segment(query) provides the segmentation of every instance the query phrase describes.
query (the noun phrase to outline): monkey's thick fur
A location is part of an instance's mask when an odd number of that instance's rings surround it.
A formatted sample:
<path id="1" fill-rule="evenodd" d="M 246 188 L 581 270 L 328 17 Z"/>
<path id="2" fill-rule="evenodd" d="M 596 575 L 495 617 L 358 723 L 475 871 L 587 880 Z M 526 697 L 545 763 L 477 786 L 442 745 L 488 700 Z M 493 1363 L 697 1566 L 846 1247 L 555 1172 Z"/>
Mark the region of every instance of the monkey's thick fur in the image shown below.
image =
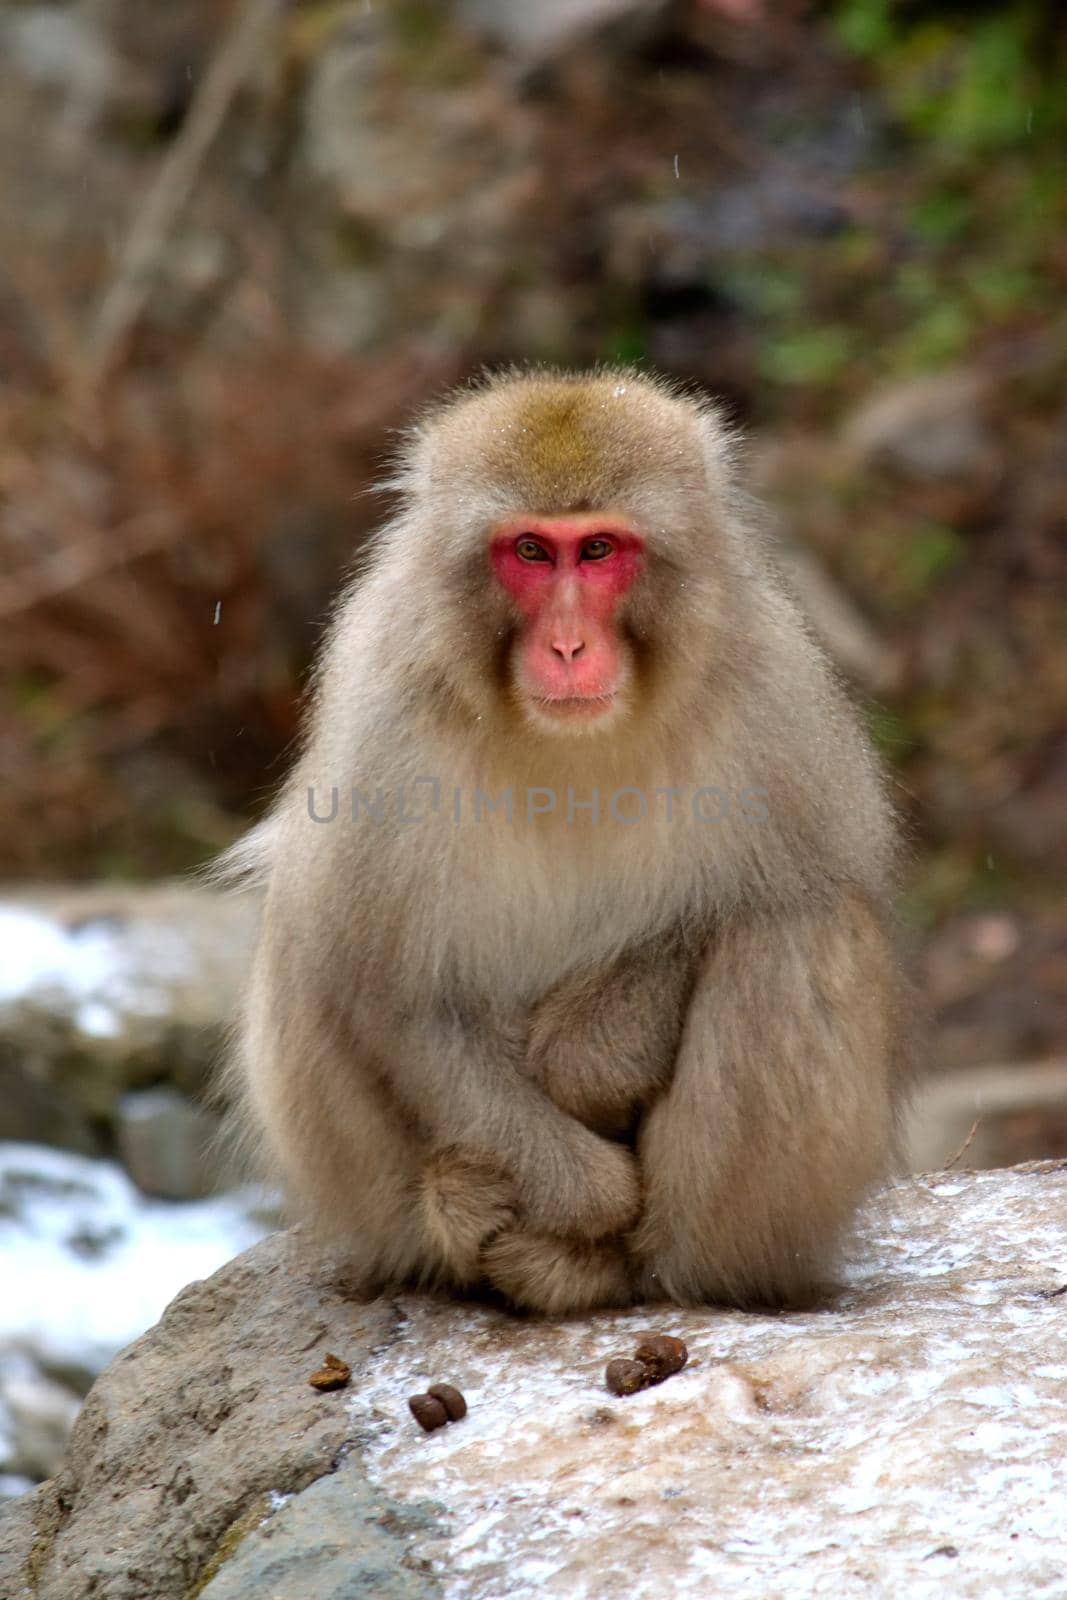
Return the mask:
<path id="1" fill-rule="evenodd" d="M 735 476 L 731 441 L 714 409 L 646 376 L 612 373 L 507 375 L 451 397 L 412 430 L 395 483 L 402 503 L 340 605 L 322 655 L 303 753 L 266 823 L 235 853 L 234 866 L 266 884 L 262 931 L 232 1073 L 252 1128 L 296 1205 L 370 1288 L 406 1282 L 495 1287 L 517 1305 L 552 1312 L 666 1296 L 683 1302 L 800 1304 L 821 1292 L 860 1200 L 890 1171 L 904 1070 L 896 971 L 884 925 L 893 831 L 879 776 L 855 717 L 780 583 Z M 645 563 L 617 619 L 629 677 L 610 715 L 581 732 L 548 731 L 522 700 L 513 668 L 523 625 L 486 559 L 490 532 L 504 518 L 578 511 L 625 515 L 645 538 Z"/>

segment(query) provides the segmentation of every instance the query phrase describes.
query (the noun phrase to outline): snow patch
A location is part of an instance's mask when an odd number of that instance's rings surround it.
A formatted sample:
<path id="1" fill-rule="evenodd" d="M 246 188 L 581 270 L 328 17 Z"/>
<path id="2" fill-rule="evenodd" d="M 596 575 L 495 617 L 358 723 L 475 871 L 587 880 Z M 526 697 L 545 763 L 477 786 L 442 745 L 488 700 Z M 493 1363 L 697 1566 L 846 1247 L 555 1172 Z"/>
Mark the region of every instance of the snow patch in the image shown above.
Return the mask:
<path id="1" fill-rule="evenodd" d="M 253 1212 L 260 1197 L 248 1191 L 190 1203 L 173 1203 L 144 1198 L 116 1165 L 30 1144 L 0 1143 L 0 1345 L 18 1345 L 49 1363 L 74 1365 L 94 1373 L 157 1320 L 173 1296 L 190 1281 L 208 1276 L 270 1230 Z"/>
<path id="2" fill-rule="evenodd" d="M 67 1012 L 84 1032 L 95 1037 L 116 1037 L 121 1031 L 124 1012 L 153 1017 L 165 1015 L 174 1005 L 169 986 L 190 976 L 190 953 L 185 939 L 158 926 L 132 929 L 102 917 L 72 929 L 40 912 L 9 904 L 0 904 L 0 1004 L 28 1002 Z"/>

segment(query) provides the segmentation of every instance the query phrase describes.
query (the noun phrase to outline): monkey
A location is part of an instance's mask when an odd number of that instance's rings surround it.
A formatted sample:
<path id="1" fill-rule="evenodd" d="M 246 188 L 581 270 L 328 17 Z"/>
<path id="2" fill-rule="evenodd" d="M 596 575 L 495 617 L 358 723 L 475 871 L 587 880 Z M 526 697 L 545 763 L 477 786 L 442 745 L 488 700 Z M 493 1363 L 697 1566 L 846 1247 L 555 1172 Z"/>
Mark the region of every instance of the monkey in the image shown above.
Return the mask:
<path id="1" fill-rule="evenodd" d="M 318 1237 L 342 1253 L 368 1292 L 405 1284 L 498 1296 L 522 1311 L 555 1315 L 643 1300 L 777 1306 L 808 1305 L 826 1292 L 861 1204 L 892 1173 L 909 1064 L 890 914 L 897 832 L 881 772 L 857 714 L 786 590 L 740 474 L 737 438 L 712 401 L 630 368 L 588 373 L 529 370 L 487 376 L 430 406 L 405 436 L 390 484 L 398 503 L 339 602 L 316 668 L 303 746 L 266 821 L 236 848 L 228 869 L 262 883 L 263 919 L 231 1071 L 249 1127 Z"/>

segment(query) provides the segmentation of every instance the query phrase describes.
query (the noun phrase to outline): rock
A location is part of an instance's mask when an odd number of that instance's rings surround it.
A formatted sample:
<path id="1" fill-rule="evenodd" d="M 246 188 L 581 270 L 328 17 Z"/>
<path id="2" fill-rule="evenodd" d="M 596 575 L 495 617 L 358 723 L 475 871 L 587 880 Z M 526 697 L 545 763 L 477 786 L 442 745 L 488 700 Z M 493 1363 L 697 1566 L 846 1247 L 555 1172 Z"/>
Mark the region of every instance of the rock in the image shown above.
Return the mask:
<path id="1" fill-rule="evenodd" d="M 33 1507 L 31 1496 L 27 1495 L 0 1505 L 0 1592 L 6 1600 L 34 1600 L 30 1584 L 30 1568 L 34 1538 Z"/>
<path id="2" fill-rule="evenodd" d="M 81 1405 L 81 1398 L 69 1388 L 44 1375 L 30 1358 L 22 1352 L 0 1348 L 0 1441 L 0 1456 L 5 1474 L 36 1482 L 51 1476 L 59 1467 L 72 1428 Z"/>
<path id="3" fill-rule="evenodd" d="M 398 317 L 408 327 L 413 316 L 447 315 L 450 324 L 476 314 L 489 287 L 512 270 L 518 226 L 535 205 L 539 187 L 535 123 L 502 74 L 495 73 L 476 37 L 445 26 L 429 10 L 420 14 L 425 40 L 390 25 L 385 6 L 344 18 L 314 53 L 301 119 L 298 164 L 307 177 L 300 198 L 301 228 L 316 263 L 299 311 L 310 336 L 328 348 L 355 349 L 373 344 Z M 411 60 L 429 50 L 441 54 L 433 72 L 411 71 Z M 464 271 L 455 275 L 457 251 Z"/>
<path id="4" fill-rule="evenodd" d="M 193 1284 L 171 1305 L 157 1329 L 123 1353 L 93 1390 L 75 1428 L 67 1461 L 51 1484 L 32 1495 L 38 1600 L 73 1600 L 96 1592 L 113 1600 L 169 1600 L 210 1578 L 203 1593 L 261 1595 L 269 1577 L 271 1595 L 429 1594 L 434 1591 L 404 1559 L 413 1539 L 428 1526 L 426 1509 L 376 1492 L 365 1475 L 343 1394 L 318 1394 L 307 1385 L 307 1372 L 324 1350 L 338 1349 L 360 1372 L 367 1372 L 400 1331 L 403 1320 L 393 1303 L 353 1304 L 324 1276 L 308 1270 L 297 1234 L 276 1236 L 206 1283 Z M 19 1572 L 0 1566 L 0 1595 L 18 1591 Z M 311 1499 L 284 1503 L 322 1479 L 324 1484 Z M 241 1586 L 239 1572 L 255 1573 Z"/>
<path id="5" fill-rule="evenodd" d="M 746 458 L 753 483 L 765 504 L 766 527 L 773 534 L 775 555 L 783 577 L 820 640 L 838 666 L 869 695 L 879 698 L 899 693 L 905 678 L 905 656 L 900 644 L 884 636 L 824 564 L 817 549 L 807 542 L 805 532 L 834 522 L 836 498 L 851 472 L 841 447 L 807 432 L 795 431 L 786 436 L 756 435 L 748 444 Z"/>
<path id="6" fill-rule="evenodd" d="M 162 1087 L 132 1092 L 123 1097 L 117 1108 L 117 1136 L 119 1153 L 126 1169 L 142 1193 L 167 1199 L 182 1200 L 200 1198 L 225 1185 L 214 1143 L 220 1127 L 216 1118 L 171 1087 Z"/>
<path id="7" fill-rule="evenodd" d="M 920 980 L 932 1025 L 929 1056 L 941 1073 L 969 1072 L 973 1067 L 1040 1062 L 1067 1057 L 1067 929 L 1060 909 L 1051 904 L 1046 912 L 1025 918 L 1009 912 L 956 913 L 927 935 L 921 953 Z M 1027 1147 L 1014 1143 L 1012 1155 L 999 1164 L 1010 1165 L 1018 1160 L 1047 1158 L 1063 1152 L 1067 1124 L 1051 1117 L 1047 1125 L 1034 1128 L 1035 1140 Z M 1048 861 L 1045 876 L 1054 882 L 1055 865 Z M 994 866 L 998 858 L 990 855 L 987 865 Z"/>
<path id="8" fill-rule="evenodd" d="M 910 1164 L 920 1168 L 939 1168 L 963 1149 L 960 1159 L 968 1168 L 986 1169 L 1013 1164 L 1021 1151 L 1030 1152 L 1045 1139 L 1047 1145 L 1061 1145 L 1067 1125 L 1067 1059 L 985 1066 L 953 1071 L 928 1079 L 922 1086 L 909 1113 L 906 1135 Z"/>
<path id="9" fill-rule="evenodd" d="M 780 564 L 794 595 L 822 643 L 838 666 L 871 695 L 887 695 L 898 689 L 903 681 L 904 663 L 901 652 L 882 638 L 812 553 L 796 542 L 782 541 L 778 550 Z"/>
<path id="10" fill-rule="evenodd" d="M 664 9 L 663 0 L 540 0 L 538 5 L 520 3 L 500 4 L 498 0 L 459 0 L 459 15 L 461 20 L 481 31 L 505 49 L 521 56 L 539 58 L 556 55 L 609 24 L 636 17 L 653 18 Z"/>
<path id="11" fill-rule="evenodd" d="M 50 4 L 25 6 L 0 21 L 0 35 L 12 62 L 30 82 L 103 100 L 111 89 L 116 75 L 115 61 L 100 30 L 94 27 L 84 8 L 67 9 Z"/>
<path id="12" fill-rule="evenodd" d="M 0 900 L 0 1139 L 48 1143 L 87 1154 L 110 1153 L 118 1104 L 128 1090 L 169 1081 L 189 1097 L 202 1092 L 220 1054 L 252 947 L 257 908 L 255 896 L 228 897 L 205 888 L 164 885 L 147 889 L 76 889 L 39 892 Z"/>
<path id="13" fill-rule="evenodd" d="M 843 441 L 861 465 L 873 463 L 886 464 L 909 478 L 933 481 L 958 478 L 989 483 L 999 471 L 1000 455 L 983 408 L 989 386 L 985 377 L 964 370 L 898 381 L 875 391 L 852 415 Z"/>
<path id="14" fill-rule="evenodd" d="M 57 1476 L 0 1516 L 0 1595 L 22 1598 L 32 1566 L 35 1600 L 177 1600 L 195 1593 L 216 1600 L 448 1595 L 460 1600 L 583 1594 L 603 1600 L 660 1600 L 664 1594 L 943 1595 L 1021 1600 L 1062 1583 L 1062 1441 L 1067 1421 L 1067 1258 L 1062 1244 L 1067 1162 L 1051 1162 L 991 1173 L 954 1173 L 909 1180 L 876 1205 L 837 1298 L 818 1311 L 780 1315 L 656 1306 L 557 1321 L 514 1318 L 495 1308 L 412 1294 L 359 1303 L 295 1232 L 274 1237 L 176 1299 L 159 1325 L 115 1361 L 92 1390 Z M 667 1384 L 616 1400 L 601 1387 L 606 1360 L 652 1330 L 685 1339 L 691 1359 Z M 406 1397 L 441 1380 L 459 1385 L 470 1407 L 464 1420 L 426 1435 L 409 1415 Z M 330 1350 L 353 1368 L 348 1390 L 316 1394 L 306 1374 Z"/>
<path id="15" fill-rule="evenodd" d="M 406 1508 L 374 1493 L 358 1469 L 343 1466 L 339 1471 L 319 1478 L 266 1519 L 257 1516 L 255 1526 L 229 1560 L 224 1560 L 201 1592 L 203 1600 L 255 1600 L 266 1595 L 305 1600 L 337 1600 L 366 1596 L 368 1600 L 417 1600 L 440 1593 L 437 1584 L 421 1571 L 417 1553 L 419 1535 L 437 1529 L 437 1508 Z"/>

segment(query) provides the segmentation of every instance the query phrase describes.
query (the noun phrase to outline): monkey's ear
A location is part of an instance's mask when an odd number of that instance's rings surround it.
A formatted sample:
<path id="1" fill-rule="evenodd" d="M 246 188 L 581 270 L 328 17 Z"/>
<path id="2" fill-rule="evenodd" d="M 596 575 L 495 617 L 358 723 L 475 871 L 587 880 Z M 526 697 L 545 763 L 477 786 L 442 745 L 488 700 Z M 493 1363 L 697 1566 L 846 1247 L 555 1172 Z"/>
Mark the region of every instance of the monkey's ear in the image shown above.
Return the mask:
<path id="1" fill-rule="evenodd" d="M 407 499 L 415 499 L 428 484 L 430 474 L 431 430 L 427 420 L 420 417 L 406 427 L 396 430 L 394 441 L 386 462 L 386 469 L 376 480 L 373 486 L 375 493 L 397 494 Z"/>
<path id="2" fill-rule="evenodd" d="M 710 487 L 714 489 L 731 488 L 735 483 L 741 446 L 741 434 L 726 417 L 724 410 L 713 402 L 708 401 L 700 406 L 698 413 L 698 424 Z"/>

